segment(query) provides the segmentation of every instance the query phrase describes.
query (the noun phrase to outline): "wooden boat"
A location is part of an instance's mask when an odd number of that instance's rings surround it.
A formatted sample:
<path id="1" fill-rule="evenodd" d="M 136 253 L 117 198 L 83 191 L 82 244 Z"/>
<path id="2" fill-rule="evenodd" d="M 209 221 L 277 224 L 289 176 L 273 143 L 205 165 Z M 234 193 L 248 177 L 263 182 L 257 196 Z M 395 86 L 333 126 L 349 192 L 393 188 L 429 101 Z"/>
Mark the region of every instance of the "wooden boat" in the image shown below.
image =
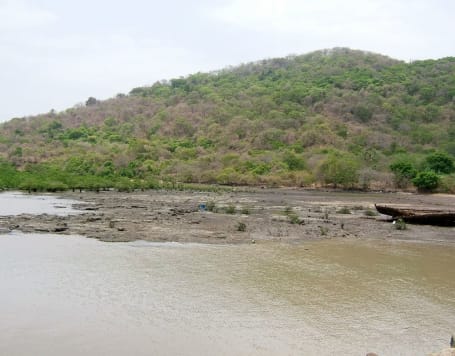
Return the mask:
<path id="1" fill-rule="evenodd" d="M 391 216 L 393 220 L 401 219 L 407 223 L 416 224 L 428 225 L 445 226 L 455 226 L 455 212 L 453 211 L 436 210 L 426 209 L 399 208 L 387 206 L 379 205 L 375 204 L 376 210 L 382 214 Z"/>

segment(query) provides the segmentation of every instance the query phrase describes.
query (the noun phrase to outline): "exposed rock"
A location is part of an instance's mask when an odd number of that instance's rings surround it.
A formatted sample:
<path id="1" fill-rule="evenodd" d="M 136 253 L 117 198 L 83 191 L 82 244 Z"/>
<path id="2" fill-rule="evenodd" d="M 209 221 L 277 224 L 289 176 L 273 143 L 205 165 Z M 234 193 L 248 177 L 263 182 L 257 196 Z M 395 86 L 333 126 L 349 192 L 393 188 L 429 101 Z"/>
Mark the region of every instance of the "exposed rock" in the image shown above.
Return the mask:
<path id="1" fill-rule="evenodd" d="M 430 356 L 455 356 L 455 348 L 448 348 L 436 353 L 432 353 Z"/>
<path id="2" fill-rule="evenodd" d="M 48 233 L 52 231 L 48 228 L 44 227 L 36 227 L 35 226 L 34 231 L 39 232 L 43 232 Z"/>
<path id="3" fill-rule="evenodd" d="M 54 232 L 63 232 L 68 230 L 68 225 L 66 223 L 62 223 L 58 225 L 54 228 Z"/>
<path id="4" fill-rule="evenodd" d="M 355 195 L 336 192 L 330 193 L 283 189 L 257 190 L 241 191 L 232 194 L 203 192 L 155 191 L 136 193 L 124 193 L 112 191 L 97 193 L 86 192 L 82 198 L 85 202 L 72 206 L 80 209 L 81 213 L 67 216 L 37 215 L 26 214 L 1 217 L 0 224 L 3 228 L 3 233 L 18 229 L 24 232 L 40 232 L 83 235 L 97 238 L 106 241 L 130 241 L 140 239 L 151 241 L 169 241 L 219 243 L 249 243 L 253 240 L 259 243 L 264 240 L 277 240 L 293 242 L 345 236 L 345 238 L 376 238 L 432 240 L 454 242 L 455 228 L 440 228 L 423 226 L 417 230 L 411 229 L 397 233 L 389 224 L 377 219 L 362 219 L 364 211 L 354 209 L 352 214 L 344 215 L 331 214 L 341 207 L 359 205 L 367 209 L 371 208 L 375 202 L 391 204 L 397 201 L 412 206 L 434 207 L 443 208 L 455 205 L 455 196 L 410 195 L 398 194 Z M 233 227 L 238 220 L 240 213 L 230 214 L 202 211 L 198 210 L 199 204 L 213 201 L 216 206 L 221 207 L 235 204 L 239 213 L 244 208 L 248 208 L 248 234 L 240 234 Z M 305 216 L 305 225 L 292 224 L 284 214 L 288 206 L 293 208 L 301 222 Z M 73 199 L 81 199 L 79 194 L 65 193 L 65 197 Z M 330 213 L 330 225 L 324 224 L 326 217 L 323 212 Z"/>

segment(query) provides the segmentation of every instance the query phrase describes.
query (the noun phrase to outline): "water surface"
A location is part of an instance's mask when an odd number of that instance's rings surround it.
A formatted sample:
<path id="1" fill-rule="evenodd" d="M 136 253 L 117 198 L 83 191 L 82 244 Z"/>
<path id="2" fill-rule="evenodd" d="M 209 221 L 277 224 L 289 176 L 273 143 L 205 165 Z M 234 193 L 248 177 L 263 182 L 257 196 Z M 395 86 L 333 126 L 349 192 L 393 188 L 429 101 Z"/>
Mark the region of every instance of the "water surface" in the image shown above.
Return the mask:
<path id="1" fill-rule="evenodd" d="M 61 216 L 80 212 L 72 208 L 72 204 L 79 203 L 78 201 L 58 198 L 54 195 L 25 194 L 18 192 L 0 192 L 0 216 L 27 214 L 33 214 L 35 215 L 44 214 L 58 215 Z"/>
<path id="2" fill-rule="evenodd" d="M 0 236 L 0 354 L 11 355 L 251 355 L 365 355 L 369 350 L 384 355 L 423 355 L 445 348 L 454 329 L 455 311 L 455 246 L 377 241 L 320 241 L 302 245 L 268 244 L 233 246 L 170 243 L 166 244 L 140 242 L 111 244 L 85 238 L 14 233 Z"/>

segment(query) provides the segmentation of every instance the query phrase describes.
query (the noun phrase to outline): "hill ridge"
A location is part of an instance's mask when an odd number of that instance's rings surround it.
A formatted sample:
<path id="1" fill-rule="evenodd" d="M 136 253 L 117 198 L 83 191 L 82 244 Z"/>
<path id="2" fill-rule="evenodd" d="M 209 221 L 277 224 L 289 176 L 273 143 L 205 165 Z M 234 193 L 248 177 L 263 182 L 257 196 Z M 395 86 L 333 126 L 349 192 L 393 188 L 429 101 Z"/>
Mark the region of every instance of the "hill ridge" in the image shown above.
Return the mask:
<path id="1" fill-rule="evenodd" d="M 15 119 L 0 125 L 0 144 L 2 159 L 21 171 L 51 166 L 67 175 L 88 175 L 105 179 L 169 179 L 175 181 L 232 184 L 306 185 L 319 184 L 337 184 L 349 187 L 392 187 L 397 182 L 389 167 L 394 161 L 406 159 L 417 167 L 423 167 L 426 157 L 436 151 L 448 152 L 449 156 L 455 154 L 455 57 L 407 63 L 367 51 L 334 48 L 305 54 L 256 61 L 207 73 L 197 73 L 135 88 L 128 92 L 102 102 L 90 97 L 85 104 L 58 113 L 52 112 L 34 117 Z M 328 171 L 342 161 L 348 178 Z"/>

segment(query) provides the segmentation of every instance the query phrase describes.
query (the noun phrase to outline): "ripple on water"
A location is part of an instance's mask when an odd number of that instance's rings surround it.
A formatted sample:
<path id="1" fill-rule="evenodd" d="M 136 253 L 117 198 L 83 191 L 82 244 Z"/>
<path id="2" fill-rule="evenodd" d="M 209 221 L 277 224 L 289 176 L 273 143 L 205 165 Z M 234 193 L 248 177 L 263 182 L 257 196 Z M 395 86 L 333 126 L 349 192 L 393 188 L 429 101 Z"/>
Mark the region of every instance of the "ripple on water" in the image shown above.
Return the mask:
<path id="1" fill-rule="evenodd" d="M 447 278 L 455 271 L 454 247 L 405 243 L 320 241 L 300 245 L 260 244 L 243 246 L 136 242 L 120 244 L 111 244 L 79 237 L 58 237 L 50 235 L 26 235 L 17 233 L 0 237 L 0 349 L 3 354 L 90 355 L 100 354 L 121 355 L 217 354 L 226 355 L 330 355 L 334 354 L 359 355 L 374 351 L 381 355 L 423 355 L 446 347 L 455 319 L 455 280 Z"/>

